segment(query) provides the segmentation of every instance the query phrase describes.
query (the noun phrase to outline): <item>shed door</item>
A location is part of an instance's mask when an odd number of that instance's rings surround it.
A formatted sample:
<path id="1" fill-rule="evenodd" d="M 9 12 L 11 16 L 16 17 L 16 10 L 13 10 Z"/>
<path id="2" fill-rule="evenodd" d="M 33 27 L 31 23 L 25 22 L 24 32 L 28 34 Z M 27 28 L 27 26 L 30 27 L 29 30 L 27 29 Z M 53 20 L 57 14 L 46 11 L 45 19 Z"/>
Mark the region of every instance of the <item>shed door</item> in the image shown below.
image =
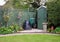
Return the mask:
<path id="1" fill-rule="evenodd" d="M 38 10 L 37 11 L 37 23 L 38 27 L 37 25 L 38 29 L 43 29 L 43 24 L 42 23 L 47 21 L 47 13 L 46 8 L 42 7 Z"/>

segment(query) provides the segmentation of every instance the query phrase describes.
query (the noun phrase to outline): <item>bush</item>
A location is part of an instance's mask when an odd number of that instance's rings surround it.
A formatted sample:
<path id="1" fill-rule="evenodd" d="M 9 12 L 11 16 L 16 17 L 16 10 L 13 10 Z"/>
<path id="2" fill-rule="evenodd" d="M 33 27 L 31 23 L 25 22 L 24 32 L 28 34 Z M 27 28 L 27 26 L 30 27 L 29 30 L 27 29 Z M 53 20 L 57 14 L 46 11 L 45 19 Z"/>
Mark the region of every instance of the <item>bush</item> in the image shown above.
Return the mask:
<path id="1" fill-rule="evenodd" d="M 15 24 L 12 25 L 7 27 L 0 27 L 0 34 L 8 34 L 16 32 L 20 30 L 20 31 L 23 30 L 20 26 L 19 28 L 19 25 Z"/>
<path id="2" fill-rule="evenodd" d="M 9 27 L 13 32 L 17 32 L 18 31 L 20 27 L 16 24 L 13 25 Z"/>
<path id="3" fill-rule="evenodd" d="M 12 30 L 10 28 L 6 27 L 1 27 L 0 30 L 0 34 L 7 34 L 12 33 Z"/>
<path id="4" fill-rule="evenodd" d="M 14 25 L 14 30 L 17 32 L 19 30 L 19 26 L 17 25 L 18 24 Z"/>
<path id="5" fill-rule="evenodd" d="M 55 33 L 60 33 L 60 27 L 56 27 L 55 31 L 54 29 Z"/>

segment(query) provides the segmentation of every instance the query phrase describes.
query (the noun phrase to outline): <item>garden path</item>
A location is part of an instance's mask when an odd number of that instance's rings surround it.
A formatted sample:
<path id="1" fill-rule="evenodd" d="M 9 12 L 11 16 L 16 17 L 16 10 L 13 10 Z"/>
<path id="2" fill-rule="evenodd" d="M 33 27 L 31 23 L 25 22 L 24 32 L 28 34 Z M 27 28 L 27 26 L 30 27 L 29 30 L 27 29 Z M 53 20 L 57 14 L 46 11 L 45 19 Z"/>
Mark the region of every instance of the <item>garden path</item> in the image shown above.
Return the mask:
<path id="1" fill-rule="evenodd" d="M 35 29 L 31 29 L 33 30 L 29 30 L 19 31 L 17 33 L 7 34 L 3 34 L 5 35 L 0 34 L 0 37 L 6 36 L 10 36 L 21 35 L 25 35 L 30 34 L 28 35 L 37 34 L 42 34 L 53 35 L 60 35 L 60 34 L 56 34 L 45 32 L 43 30 Z"/>

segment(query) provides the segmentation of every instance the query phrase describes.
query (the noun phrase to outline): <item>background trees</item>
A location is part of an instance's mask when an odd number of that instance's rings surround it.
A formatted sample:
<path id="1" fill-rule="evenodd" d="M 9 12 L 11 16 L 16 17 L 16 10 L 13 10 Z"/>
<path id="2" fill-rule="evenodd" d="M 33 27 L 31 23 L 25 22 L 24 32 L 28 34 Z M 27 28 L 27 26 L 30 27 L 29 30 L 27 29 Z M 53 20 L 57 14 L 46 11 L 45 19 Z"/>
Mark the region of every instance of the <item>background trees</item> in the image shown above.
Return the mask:
<path id="1" fill-rule="evenodd" d="M 13 0 L 12 2 L 12 6 L 15 8 L 21 8 L 19 9 L 24 8 L 22 9 L 27 8 L 29 7 L 29 3 L 27 3 L 33 1 L 31 0 Z"/>
<path id="2" fill-rule="evenodd" d="M 55 0 L 53 1 L 47 2 L 47 6 L 48 16 L 48 22 L 50 23 L 51 22 L 55 24 L 56 25 L 60 23 L 60 0 Z"/>

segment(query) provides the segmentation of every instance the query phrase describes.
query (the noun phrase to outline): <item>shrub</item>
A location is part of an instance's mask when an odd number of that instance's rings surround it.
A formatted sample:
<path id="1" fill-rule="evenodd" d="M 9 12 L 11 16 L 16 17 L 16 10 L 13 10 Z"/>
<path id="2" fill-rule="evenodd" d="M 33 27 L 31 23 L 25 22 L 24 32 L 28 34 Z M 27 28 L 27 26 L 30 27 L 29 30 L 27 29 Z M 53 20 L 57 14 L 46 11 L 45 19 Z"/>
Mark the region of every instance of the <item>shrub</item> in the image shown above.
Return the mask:
<path id="1" fill-rule="evenodd" d="M 55 32 L 56 33 L 60 33 L 60 27 L 56 27 Z"/>
<path id="2" fill-rule="evenodd" d="M 9 26 L 9 27 L 13 32 L 14 28 L 13 26 Z"/>
<path id="3" fill-rule="evenodd" d="M 1 27 L 0 30 L 0 34 L 7 34 L 12 33 L 12 30 L 10 28 L 6 27 Z"/>
<path id="4" fill-rule="evenodd" d="M 20 27 L 16 24 L 12 24 L 14 25 L 10 26 L 10 29 L 15 32 L 17 32 L 18 31 Z"/>
<path id="5" fill-rule="evenodd" d="M 19 28 L 19 25 L 15 24 L 12 25 L 7 27 L 0 27 L 0 34 L 8 34 L 16 32 L 20 30 L 20 31 L 23 30 L 20 26 Z"/>

